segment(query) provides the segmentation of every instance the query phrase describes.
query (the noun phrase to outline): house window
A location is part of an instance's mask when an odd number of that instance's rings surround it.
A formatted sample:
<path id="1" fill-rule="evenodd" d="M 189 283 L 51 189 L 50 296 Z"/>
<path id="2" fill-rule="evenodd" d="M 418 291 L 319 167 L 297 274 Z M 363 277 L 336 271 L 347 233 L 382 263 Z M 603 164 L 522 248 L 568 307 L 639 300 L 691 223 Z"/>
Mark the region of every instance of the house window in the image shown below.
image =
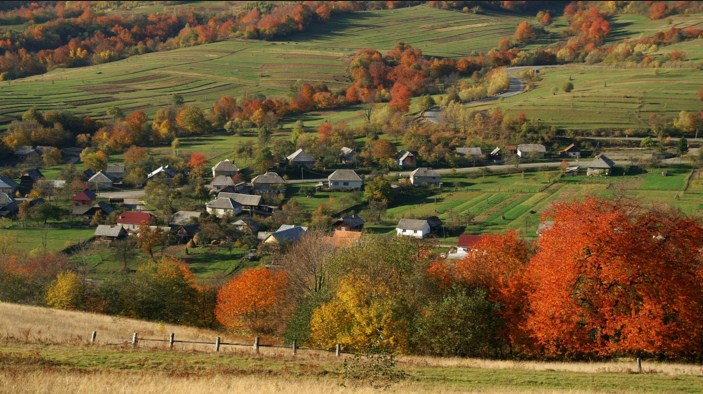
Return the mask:
<path id="1" fill-rule="evenodd" d="M 343 182 L 343 186 L 347 186 L 350 184 L 347 182 Z"/>

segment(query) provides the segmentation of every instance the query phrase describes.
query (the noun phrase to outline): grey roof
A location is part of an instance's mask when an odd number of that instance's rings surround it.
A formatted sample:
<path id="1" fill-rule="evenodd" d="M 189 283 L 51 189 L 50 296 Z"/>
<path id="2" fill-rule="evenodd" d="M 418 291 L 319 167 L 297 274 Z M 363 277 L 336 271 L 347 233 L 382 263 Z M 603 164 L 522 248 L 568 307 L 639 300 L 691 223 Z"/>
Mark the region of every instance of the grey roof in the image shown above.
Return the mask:
<path id="1" fill-rule="evenodd" d="M 30 169 L 26 171 L 25 171 L 22 176 L 23 178 L 26 177 L 30 178 L 34 181 L 41 179 L 44 175 L 37 169 Z"/>
<path id="2" fill-rule="evenodd" d="M 354 228 L 362 226 L 365 224 L 364 220 L 357 215 L 350 215 L 352 216 L 347 216 L 339 219 L 334 223 L 338 225 L 339 225 L 343 223 L 348 225 L 352 228 Z"/>
<path id="3" fill-rule="evenodd" d="M 95 231 L 94 236 L 98 236 L 114 238 L 118 238 L 125 237 L 127 234 L 123 227 L 120 225 L 111 226 L 109 225 L 98 225 Z"/>
<path id="4" fill-rule="evenodd" d="M 431 168 L 420 167 L 410 173 L 412 177 L 440 177 L 439 173 Z"/>
<path id="5" fill-rule="evenodd" d="M 108 165 L 106 171 L 105 169 L 105 173 L 112 175 L 114 175 L 123 176 L 125 172 L 125 166 L 120 164 L 114 164 L 112 165 Z"/>
<path id="6" fill-rule="evenodd" d="M 27 155 L 36 152 L 38 153 L 36 149 L 31 146 L 23 145 L 21 146 L 17 146 L 14 152 L 15 155 L 20 156 Z"/>
<path id="7" fill-rule="evenodd" d="M 97 208 L 97 209 L 101 209 L 104 213 L 108 214 L 114 211 L 115 209 L 113 206 L 108 203 L 103 201 L 99 201 L 96 205 L 93 206 Z"/>
<path id="8" fill-rule="evenodd" d="M 425 225 L 428 225 L 428 221 L 419 219 L 405 219 L 405 218 L 400 220 L 396 228 L 407 230 L 413 230 L 415 231 L 423 229 Z"/>
<path id="9" fill-rule="evenodd" d="M 258 206 L 261 204 L 262 196 L 258 195 L 253 195 L 238 193 L 218 192 L 218 198 L 230 198 L 234 200 L 243 206 Z"/>
<path id="10" fill-rule="evenodd" d="M 340 149 L 340 153 L 346 157 L 347 157 L 354 154 L 355 153 L 354 149 L 347 147 L 343 147 Z"/>
<path id="11" fill-rule="evenodd" d="M 66 185 L 66 180 L 44 180 L 43 182 L 48 185 L 50 185 L 54 188 L 64 188 Z"/>
<path id="12" fill-rule="evenodd" d="M 174 225 L 187 225 L 193 223 L 193 219 L 197 220 L 200 216 L 201 212 L 195 211 L 178 211 L 172 215 L 171 220 L 170 218 L 169 224 Z"/>
<path id="13" fill-rule="evenodd" d="M 316 159 L 307 153 L 301 148 L 296 151 L 287 157 L 288 160 L 295 163 L 307 163 L 311 162 L 315 163 Z"/>
<path id="14" fill-rule="evenodd" d="M 346 181 L 357 182 L 362 180 L 354 170 L 346 169 L 338 169 L 328 176 L 328 181 Z"/>
<path id="15" fill-rule="evenodd" d="M 209 184 L 209 186 L 212 187 L 223 188 L 229 186 L 234 186 L 235 183 L 231 177 L 224 175 L 217 175 Z"/>
<path id="16" fill-rule="evenodd" d="M 113 179 L 102 171 L 100 171 L 88 179 L 88 183 L 104 183 L 108 182 L 112 183 Z"/>
<path id="17" fill-rule="evenodd" d="M 0 192 L 0 208 L 2 208 L 10 206 L 15 203 L 15 201 L 11 196 L 6 193 Z"/>
<path id="18" fill-rule="evenodd" d="M 213 209 L 227 209 L 234 210 L 238 208 L 242 209 L 241 208 L 241 204 L 233 199 L 229 198 L 218 197 L 218 198 L 206 204 L 206 207 Z"/>
<path id="19" fill-rule="evenodd" d="M 279 229 L 272 233 L 270 236 L 274 238 L 279 243 L 287 243 L 296 241 L 301 238 L 303 234 L 307 231 L 307 227 L 300 226 L 294 225 L 284 225 L 279 226 Z"/>
<path id="20" fill-rule="evenodd" d="M 253 178 L 251 182 L 253 184 L 285 184 L 285 180 L 278 175 L 277 173 L 273 172 L 266 172 L 265 174 L 259 175 Z"/>
<path id="21" fill-rule="evenodd" d="M 256 232 L 258 231 L 260 227 L 258 223 L 253 219 L 248 217 L 243 217 L 245 218 L 240 219 L 233 223 L 233 225 L 241 230 L 242 227 L 248 227 L 252 232 Z"/>
<path id="22" fill-rule="evenodd" d="M 498 147 L 494 148 L 491 152 L 490 155 L 493 156 L 499 153 L 500 151 L 500 147 Z"/>
<path id="23" fill-rule="evenodd" d="M 217 163 L 212 169 L 214 171 L 231 171 L 238 172 L 239 170 L 235 164 L 228 159 L 227 159 Z"/>
<path id="24" fill-rule="evenodd" d="M 482 155 L 482 151 L 480 147 L 460 147 L 456 148 L 456 153 L 463 155 L 467 155 L 478 156 Z"/>
<path id="25" fill-rule="evenodd" d="M 519 151 L 524 152 L 537 152 L 546 153 L 546 148 L 544 145 L 540 144 L 519 144 L 517 148 Z"/>
<path id="26" fill-rule="evenodd" d="M 8 188 L 15 189 L 19 186 L 18 185 L 12 178 L 5 176 L 0 176 L 0 188 L 4 189 Z"/>
<path id="27" fill-rule="evenodd" d="M 615 165 L 615 163 L 610 159 L 604 155 L 600 154 L 595 157 L 593 161 L 590 162 L 587 166 L 588 168 L 599 169 L 612 169 Z"/>

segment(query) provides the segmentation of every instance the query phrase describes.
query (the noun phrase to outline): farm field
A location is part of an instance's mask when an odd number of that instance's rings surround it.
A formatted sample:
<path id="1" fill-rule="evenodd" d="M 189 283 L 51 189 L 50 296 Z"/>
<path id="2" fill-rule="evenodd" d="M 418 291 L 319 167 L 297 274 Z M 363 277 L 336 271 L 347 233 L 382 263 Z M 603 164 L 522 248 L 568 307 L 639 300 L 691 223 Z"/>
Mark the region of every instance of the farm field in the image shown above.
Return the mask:
<path id="1" fill-rule="evenodd" d="M 497 14 L 477 15 L 418 6 L 395 10 L 369 11 L 341 17 L 312 31 L 292 37 L 291 41 L 232 40 L 132 57 L 121 61 L 95 66 L 71 69 L 57 69 L 43 75 L 2 83 L 0 95 L 0 125 L 8 123 L 32 105 L 37 105 L 40 110 L 65 109 L 103 119 L 107 108 L 116 105 L 127 111 L 143 110 L 152 116 L 156 108 L 170 104 L 173 94 L 181 94 L 188 102 L 207 109 L 222 95 L 262 94 L 285 97 L 297 81 L 325 83 L 333 89 L 345 86 L 345 59 L 359 49 L 373 47 L 384 51 L 392 48 L 400 40 L 421 48 L 427 55 L 444 56 L 464 56 L 473 51 L 484 51 L 494 47 L 501 38 L 511 35 L 521 17 Z M 404 29 L 410 23 L 419 24 L 417 29 Z"/>
<path id="2" fill-rule="evenodd" d="M 221 353 L 215 353 L 210 346 L 179 344 L 171 351 L 164 349 L 164 345 L 146 342 L 135 349 L 121 344 L 127 342 L 133 331 L 147 338 L 167 338 L 170 332 L 183 339 L 213 341 L 215 336 L 221 336 L 223 341 L 247 343 L 249 338 L 220 332 L 93 314 L 0 303 L 0 312 L 9 318 L 2 321 L 3 337 L 0 342 L 0 392 L 37 392 L 69 385 L 75 393 L 115 392 L 207 392 L 255 391 L 260 392 L 375 392 L 370 384 L 346 380 L 343 373 L 348 356 L 337 358 L 331 353 L 301 350 L 295 357 L 286 349 L 263 348 L 258 356 L 251 349 L 223 347 Z M 500 392 L 505 393 L 541 391 L 602 392 L 695 392 L 703 383 L 701 366 L 664 363 L 645 360 L 642 374 L 634 374 L 635 364 L 633 360 L 594 363 L 562 362 L 523 362 L 400 356 L 396 367 L 406 375 L 390 387 L 389 392 Z M 98 333 L 96 345 L 85 345 L 93 329 Z M 262 338 L 262 343 L 271 343 L 271 339 Z"/>
<path id="3" fill-rule="evenodd" d="M 681 110 L 696 111 L 701 110 L 697 98 L 698 87 L 703 83 L 703 74 L 690 68 L 616 68 L 600 66 L 575 65 L 556 68 L 546 68 L 539 70 L 542 79 L 534 90 L 519 95 L 485 103 L 471 104 L 471 108 L 477 110 L 485 110 L 498 107 L 511 114 L 525 113 L 528 117 L 540 119 L 547 124 L 570 129 L 625 128 L 647 128 L 650 114 L 664 115 L 669 118 L 676 117 Z M 562 92 L 561 87 L 571 78 L 575 89 L 570 93 Z"/>
<path id="4" fill-rule="evenodd" d="M 45 228 L 47 229 L 27 227 L 29 228 L 11 227 L 0 231 L 4 234 L 16 237 L 16 242 L 15 246 L 22 250 L 29 251 L 36 249 L 44 249 L 45 246 L 47 251 L 58 251 L 62 250 L 70 244 L 74 244 L 92 237 L 95 230 L 94 228 L 87 229 L 61 228 Z"/>

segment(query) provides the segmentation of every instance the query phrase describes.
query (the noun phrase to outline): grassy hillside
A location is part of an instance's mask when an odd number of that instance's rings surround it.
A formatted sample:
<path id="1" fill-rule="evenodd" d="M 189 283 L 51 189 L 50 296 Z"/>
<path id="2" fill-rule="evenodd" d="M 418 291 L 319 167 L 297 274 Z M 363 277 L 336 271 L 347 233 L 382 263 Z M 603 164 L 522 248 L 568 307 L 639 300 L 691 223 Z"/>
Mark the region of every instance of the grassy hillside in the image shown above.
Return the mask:
<path id="1" fill-rule="evenodd" d="M 143 110 L 150 114 L 171 102 L 173 94 L 181 94 L 189 102 L 207 108 L 220 96 L 260 93 L 283 97 L 297 81 L 322 82 L 334 89 L 345 86 L 345 58 L 360 49 L 371 47 L 381 50 L 391 49 L 399 41 L 407 42 L 434 56 L 464 56 L 473 51 L 485 51 L 495 46 L 500 39 L 510 35 L 521 18 L 507 15 L 475 15 L 418 6 L 394 10 L 361 12 L 341 17 L 304 34 L 292 36 L 291 41 L 266 42 L 254 40 L 233 40 L 164 52 L 136 56 L 117 62 L 76 69 L 58 69 L 44 75 L 0 83 L 0 125 L 5 124 L 31 106 L 36 105 L 41 109 L 66 109 L 100 118 L 104 116 L 106 108 L 117 104 L 126 111 Z"/>
<path id="2" fill-rule="evenodd" d="M 682 110 L 699 111 L 698 90 L 703 83 L 703 73 L 693 68 L 633 68 L 615 68 L 600 66 L 573 65 L 560 68 L 545 68 L 539 71 L 543 79 L 533 91 L 492 102 L 474 104 L 470 107 L 478 110 L 498 107 L 514 115 L 524 111 L 531 118 L 538 118 L 548 124 L 574 129 L 617 128 L 647 128 L 649 116 L 654 113 L 672 118 Z M 575 89 L 570 93 L 563 93 L 562 86 L 571 79 Z M 701 45 L 699 40 L 679 44 L 679 48 Z M 670 47 L 665 47 L 668 53 Z"/>
<path id="3" fill-rule="evenodd" d="M 234 337 L 218 332 L 166 325 L 100 315 L 0 303 L 0 311 L 5 318 L 0 323 L 0 393 L 53 392 L 58 387 L 70 387 L 73 393 L 123 392 L 128 393 L 155 393 L 167 390 L 174 393 L 274 392 L 357 393 L 376 392 L 370 383 L 345 379 L 344 370 L 360 370 L 365 361 L 347 363 L 349 356 L 337 358 L 331 353 L 312 351 L 300 351 L 294 357 L 288 349 L 263 348 L 257 356 L 252 349 L 223 347 L 221 353 L 215 353 L 210 345 L 192 345 L 176 344 L 173 350 L 166 350 L 163 344 L 143 342 L 135 350 L 126 344 L 133 331 L 146 338 L 167 338 L 171 331 L 178 338 L 210 342 L 220 335 L 224 341 L 248 341 L 248 337 Z M 406 375 L 390 387 L 390 392 L 499 392 L 503 393 L 534 392 L 697 392 L 703 383 L 703 369 L 699 366 L 643 361 L 643 374 L 633 374 L 634 360 L 593 363 L 522 362 L 467 359 L 445 359 L 425 357 L 400 357 L 396 368 Z M 98 330 L 96 345 L 87 345 L 91 330 Z M 380 385 L 386 382 L 377 378 L 369 381 Z M 262 338 L 262 343 L 272 343 L 270 338 Z"/>

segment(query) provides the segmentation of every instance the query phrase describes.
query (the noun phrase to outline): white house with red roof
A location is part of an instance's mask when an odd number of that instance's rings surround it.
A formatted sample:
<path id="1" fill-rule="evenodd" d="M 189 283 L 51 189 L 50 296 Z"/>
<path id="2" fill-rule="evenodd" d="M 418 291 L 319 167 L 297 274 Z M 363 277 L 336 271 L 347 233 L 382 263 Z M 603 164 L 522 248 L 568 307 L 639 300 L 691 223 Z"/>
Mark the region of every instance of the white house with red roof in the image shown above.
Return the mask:
<path id="1" fill-rule="evenodd" d="M 132 232 L 136 232 L 141 224 L 154 225 L 156 221 L 156 217 L 149 212 L 143 212 L 127 211 L 129 212 L 124 212 L 117 218 L 116 222 L 120 225 L 126 230 Z"/>

